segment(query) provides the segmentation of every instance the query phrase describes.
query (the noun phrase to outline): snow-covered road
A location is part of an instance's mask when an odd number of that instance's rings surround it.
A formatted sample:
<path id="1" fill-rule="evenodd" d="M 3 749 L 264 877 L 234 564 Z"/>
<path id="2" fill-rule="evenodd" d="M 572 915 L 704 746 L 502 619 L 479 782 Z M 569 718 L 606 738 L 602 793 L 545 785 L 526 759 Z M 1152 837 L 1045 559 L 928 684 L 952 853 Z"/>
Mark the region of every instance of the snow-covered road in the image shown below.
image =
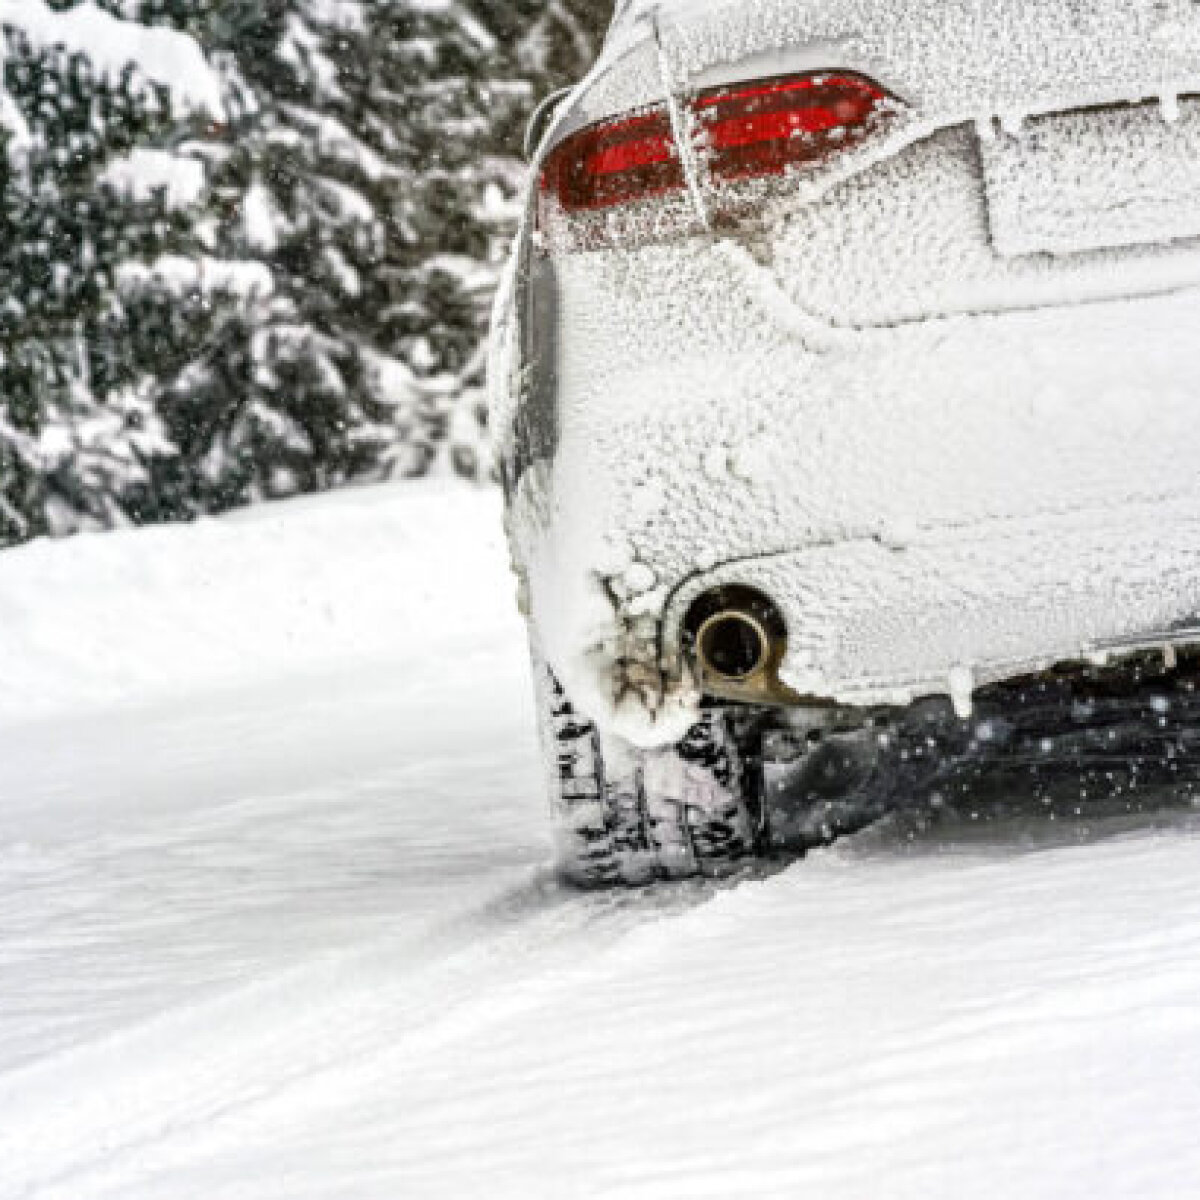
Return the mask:
<path id="1" fill-rule="evenodd" d="M 524 654 L 491 495 L 437 485 L 356 491 L 193 527 L 89 538 L 0 556 L 0 1198 L 423 1200 L 427 1197 L 795 1198 L 1200 1197 L 1200 817 L 1177 811 L 1064 825 L 1034 813 L 987 825 L 947 820 L 931 830 L 885 829 L 775 875 L 609 896 L 573 895 L 545 875 L 546 842 Z"/>

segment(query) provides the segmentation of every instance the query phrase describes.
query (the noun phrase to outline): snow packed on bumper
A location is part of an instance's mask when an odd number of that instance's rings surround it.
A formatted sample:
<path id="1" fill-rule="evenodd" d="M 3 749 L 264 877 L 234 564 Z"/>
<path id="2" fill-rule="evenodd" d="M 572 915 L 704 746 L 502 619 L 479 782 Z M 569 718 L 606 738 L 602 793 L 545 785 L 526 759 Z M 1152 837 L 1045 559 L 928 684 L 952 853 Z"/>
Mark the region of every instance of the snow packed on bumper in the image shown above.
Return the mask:
<path id="1" fill-rule="evenodd" d="M 560 362 L 561 443 L 554 463 L 527 474 L 511 520 L 546 653 L 581 707 L 603 724 L 645 745 L 674 740 L 696 710 L 697 695 L 675 653 L 680 612 L 662 624 L 678 588 L 727 564 L 773 555 L 810 556 L 812 571 L 774 572 L 770 590 L 786 616 L 791 646 L 783 675 L 812 693 L 875 703 L 946 690 L 955 670 L 1088 652 L 1096 638 L 1130 635 L 1193 615 L 1200 606 L 1200 562 L 1194 553 L 1200 505 L 1193 460 L 1195 404 L 1188 382 L 1200 368 L 1200 352 L 1174 332 L 1200 321 L 1200 300 L 1194 293 L 1022 313 L 955 318 L 868 331 L 839 331 L 806 319 L 737 246 L 696 244 L 688 255 L 668 250 L 580 257 L 560 263 L 559 289 L 571 349 Z M 839 588 L 837 570 L 814 587 L 838 547 L 852 544 L 880 563 Z M 889 605 L 919 574 L 926 611 Z M 1119 520 L 1123 508 L 1150 506 L 1140 523 Z M 959 621 L 963 597 L 977 600 L 971 621 Z M 1032 631 L 1057 603 L 1057 619 Z M 1015 645 L 1024 629 L 1032 651 Z M 732 567 L 712 582 L 734 580 Z"/>

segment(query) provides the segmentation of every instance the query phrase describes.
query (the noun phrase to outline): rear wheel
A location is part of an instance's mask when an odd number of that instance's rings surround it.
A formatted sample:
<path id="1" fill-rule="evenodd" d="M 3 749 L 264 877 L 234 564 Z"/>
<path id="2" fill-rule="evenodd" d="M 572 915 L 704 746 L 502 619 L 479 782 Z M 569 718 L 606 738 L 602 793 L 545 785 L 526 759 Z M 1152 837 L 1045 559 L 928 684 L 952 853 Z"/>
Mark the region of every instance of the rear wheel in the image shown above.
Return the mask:
<path id="1" fill-rule="evenodd" d="M 729 721 L 721 711 L 707 712 L 677 746 L 643 752 L 617 740 L 602 738 L 595 726 L 576 712 L 561 686 L 547 668 L 537 663 L 538 689 L 551 792 L 556 808 L 559 867 L 566 878 L 582 886 L 639 885 L 655 880 L 726 874 L 756 854 L 759 822 L 753 808 L 746 767 Z"/>
<path id="2" fill-rule="evenodd" d="M 900 719 L 845 710 L 786 710 L 737 706 L 708 709 L 679 744 L 647 752 L 601 734 L 572 704 L 550 669 L 535 661 L 550 794 L 555 801 L 559 867 L 564 877 L 582 886 L 641 885 L 655 880 L 725 875 L 761 855 L 797 855 L 860 831 L 916 798 L 962 756 L 963 725 L 945 716 L 944 705 L 914 706 Z"/>

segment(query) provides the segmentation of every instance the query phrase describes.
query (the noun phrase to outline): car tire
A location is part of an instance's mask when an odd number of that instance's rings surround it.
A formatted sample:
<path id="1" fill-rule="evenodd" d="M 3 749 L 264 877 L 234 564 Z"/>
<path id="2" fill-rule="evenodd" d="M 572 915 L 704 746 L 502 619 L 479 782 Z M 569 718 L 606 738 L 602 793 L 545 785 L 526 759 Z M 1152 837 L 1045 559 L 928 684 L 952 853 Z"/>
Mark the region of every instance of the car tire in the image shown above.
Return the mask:
<path id="1" fill-rule="evenodd" d="M 576 710 L 553 672 L 535 654 L 534 671 L 549 790 L 555 810 L 557 861 L 561 876 L 575 885 L 586 887 L 639 886 L 659 880 L 726 875 L 754 857 L 758 848 L 757 822 L 746 794 L 747 774 L 731 727 L 721 710 L 707 711 L 679 744 L 658 750 L 640 750 L 616 739 L 602 737 L 594 724 Z"/>

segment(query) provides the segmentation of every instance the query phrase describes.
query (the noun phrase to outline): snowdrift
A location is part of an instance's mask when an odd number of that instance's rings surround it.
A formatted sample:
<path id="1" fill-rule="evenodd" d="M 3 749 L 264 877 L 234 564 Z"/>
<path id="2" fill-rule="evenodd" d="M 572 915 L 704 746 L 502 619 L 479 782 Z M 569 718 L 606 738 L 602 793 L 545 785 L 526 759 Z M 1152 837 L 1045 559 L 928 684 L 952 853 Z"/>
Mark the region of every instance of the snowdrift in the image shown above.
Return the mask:
<path id="1" fill-rule="evenodd" d="M 498 496 L 445 482 L 347 491 L 330 498 L 257 508 L 219 521 L 38 543 L 6 553 L 0 559 L 0 722 L 145 704 L 332 671 L 435 672 L 440 638 L 453 633 L 457 659 L 494 637 L 519 638 L 513 591 L 507 580 Z"/>

